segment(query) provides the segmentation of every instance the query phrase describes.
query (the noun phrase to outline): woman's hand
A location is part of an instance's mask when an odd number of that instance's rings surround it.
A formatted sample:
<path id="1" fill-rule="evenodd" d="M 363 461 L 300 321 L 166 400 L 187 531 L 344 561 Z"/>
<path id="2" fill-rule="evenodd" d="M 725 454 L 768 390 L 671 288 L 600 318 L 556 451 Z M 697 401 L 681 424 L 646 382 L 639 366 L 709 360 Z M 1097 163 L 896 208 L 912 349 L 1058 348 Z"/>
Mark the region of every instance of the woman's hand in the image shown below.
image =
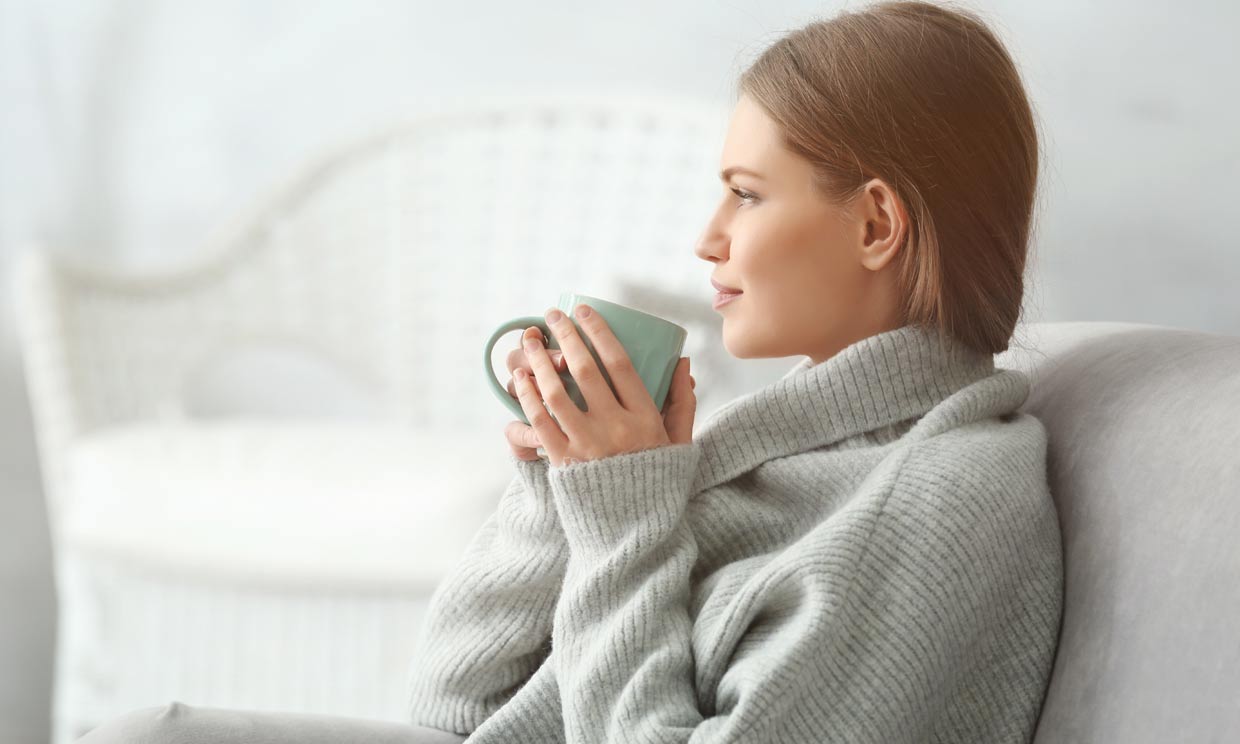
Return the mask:
<path id="1" fill-rule="evenodd" d="M 541 459 L 536 450 L 541 444 L 533 427 L 518 420 L 513 420 L 507 425 L 504 433 L 513 454 L 521 460 L 534 461 Z M 528 379 L 532 369 L 523 346 L 508 352 L 506 363 L 510 376 L 518 368 L 523 369 Z M 547 353 L 559 371 L 566 369 L 560 350 L 549 350 Z M 507 389 L 514 399 L 517 399 L 515 380 L 511 378 L 507 384 Z M 527 328 L 523 335 L 541 339 L 541 330 Z"/>
<path id="2" fill-rule="evenodd" d="M 553 467 L 691 441 L 696 401 L 687 357 L 678 362 L 663 411 L 658 409 L 624 349 L 601 316 L 582 305 L 577 308 L 576 317 L 598 353 L 617 392 L 613 393 L 571 320 L 556 308 L 547 312 L 546 320 L 589 410 L 582 412 L 568 395 L 537 328 L 527 329 L 525 351 L 535 377 L 531 377 L 521 368 L 514 369 L 515 391 L 537 440 L 546 449 Z"/>

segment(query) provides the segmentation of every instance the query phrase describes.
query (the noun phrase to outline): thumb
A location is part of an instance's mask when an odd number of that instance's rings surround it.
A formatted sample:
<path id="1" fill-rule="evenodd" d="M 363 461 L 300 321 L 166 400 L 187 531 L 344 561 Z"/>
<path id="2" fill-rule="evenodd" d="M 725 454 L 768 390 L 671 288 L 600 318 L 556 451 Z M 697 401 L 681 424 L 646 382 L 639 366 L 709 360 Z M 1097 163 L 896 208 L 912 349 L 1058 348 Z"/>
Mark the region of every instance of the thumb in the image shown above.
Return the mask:
<path id="1" fill-rule="evenodd" d="M 692 432 L 696 408 L 695 384 L 690 373 L 689 357 L 681 359 L 674 374 L 664 415 L 665 428 L 671 441 L 675 443 L 690 443 L 692 439 Z"/>

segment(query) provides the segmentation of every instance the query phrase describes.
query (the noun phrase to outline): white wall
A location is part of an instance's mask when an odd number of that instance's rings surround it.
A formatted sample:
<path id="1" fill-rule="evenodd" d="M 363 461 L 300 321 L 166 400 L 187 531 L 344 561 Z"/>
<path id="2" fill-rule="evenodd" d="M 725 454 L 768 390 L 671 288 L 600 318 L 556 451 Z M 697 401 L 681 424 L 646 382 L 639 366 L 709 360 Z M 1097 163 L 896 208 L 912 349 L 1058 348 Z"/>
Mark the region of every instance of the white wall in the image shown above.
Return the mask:
<path id="1" fill-rule="evenodd" d="M 205 4 L 141 2 L 3 2 L 2 133 L 0 141 L 0 257 L 7 257 L 21 240 L 33 238 L 94 260 L 144 266 L 171 263 L 200 246 L 202 233 L 234 213 L 311 151 L 422 106 L 426 99 L 554 86 L 596 89 L 647 87 L 723 102 L 737 70 L 778 33 L 840 6 L 833 3 L 610 3 L 591 9 L 571 3 L 433 5 L 410 2 L 216 2 Z M 1023 67 L 1031 96 L 1042 118 L 1048 156 L 1034 282 L 1041 287 L 1044 318 L 1118 318 L 1221 331 L 1240 329 L 1240 303 L 1229 302 L 1225 277 L 1240 264 L 1235 231 L 1217 229 L 1211 220 L 1234 202 L 1240 145 L 1236 46 L 1232 26 L 1240 14 L 1233 3 L 1013 2 L 974 3 L 994 22 Z"/>
<path id="2" fill-rule="evenodd" d="M 725 103 L 736 72 L 779 33 L 841 6 L 831 2 L 738 2 L 514 3 L 324 2 L 232 0 L 193 4 L 124 0 L 89 2 L 0 0 L 0 382 L 0 441 L 6 442 L 0 510 L 6 594 L 1 595 L 0 668 L 27 670 L 0 683 L 0 740 L 41 738 L 51 628 L 45 533 L 22 382 L 17 369 L 9 287 L 11 257 L 30 239 L 89 261 L 144 268 L 173 264 L 200 247 L 205 235 L 282 177 L 308 153 L 420 108 L 429 99 L 549 87 L 599 89 L 650 88 Z M 1240 167 L 1240 54 L 1234 37 L 1240 9 L 1236 3 L 1049 0 L 973 3 L 990 18 L 1020 63 L 1044 130 L 1047 161 L 1028 305 L 1030 320 L 1102 319 L 1139 321 L 1239 334 L 1240 239 L 1231 225 Z M 18 606 L 8 607 L 9 586 L 25 590 Z"/>

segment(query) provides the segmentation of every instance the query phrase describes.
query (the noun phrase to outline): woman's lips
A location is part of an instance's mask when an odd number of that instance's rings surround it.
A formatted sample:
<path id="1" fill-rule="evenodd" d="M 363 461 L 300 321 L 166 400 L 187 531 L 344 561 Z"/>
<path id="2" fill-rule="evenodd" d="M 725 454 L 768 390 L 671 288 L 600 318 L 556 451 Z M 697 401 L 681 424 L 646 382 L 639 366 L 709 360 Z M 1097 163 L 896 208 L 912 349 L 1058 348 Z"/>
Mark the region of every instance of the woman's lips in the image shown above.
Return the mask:
<path id="1" fill-rule="evenodd" d="M 716 293 L 713 304 L 713 308 L 717 309 L 726 304 L 741 296 L 742 292 L 721 292 Z"/>

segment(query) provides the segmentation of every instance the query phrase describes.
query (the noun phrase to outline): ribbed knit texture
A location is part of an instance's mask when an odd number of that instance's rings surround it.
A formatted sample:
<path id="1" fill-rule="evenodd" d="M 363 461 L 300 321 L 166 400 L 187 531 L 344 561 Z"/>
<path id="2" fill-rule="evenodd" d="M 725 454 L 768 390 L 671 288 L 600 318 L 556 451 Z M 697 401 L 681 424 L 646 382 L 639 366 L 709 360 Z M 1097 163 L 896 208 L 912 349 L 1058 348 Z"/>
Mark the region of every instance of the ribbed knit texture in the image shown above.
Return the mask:
<path id="1" fill-rule="evenodd" d="M 724 407 L 702 425 L 694 441 L 557 467 L 511 458 L 518 472 L 493 514 L 431 600 L 410 678 L 410 722 L 471 734 L 468 742 L 885 742 L 1031 742 L 1056 651 L 1063 592 L 1061 536 L 1046 478 L 1046 431 L 1038 419 L 1015 411 L 1030 393 L 1027 377 L 917 325 L 860 340 L 821 364 L 798 363 L 785 377 Z"/>

